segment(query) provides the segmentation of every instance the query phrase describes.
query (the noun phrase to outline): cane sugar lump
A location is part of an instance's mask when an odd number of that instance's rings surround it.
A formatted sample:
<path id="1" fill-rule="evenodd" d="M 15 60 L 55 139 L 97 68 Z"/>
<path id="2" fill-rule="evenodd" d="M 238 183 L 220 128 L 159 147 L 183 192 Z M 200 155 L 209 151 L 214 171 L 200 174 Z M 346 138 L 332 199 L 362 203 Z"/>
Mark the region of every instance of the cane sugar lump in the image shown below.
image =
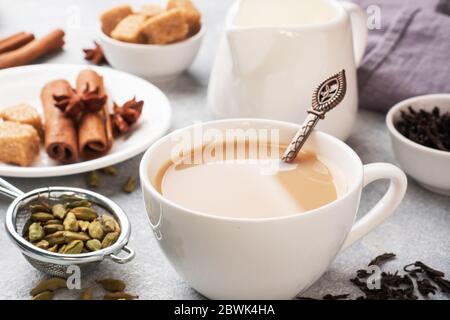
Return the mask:
<path id="1" fill-rule="evenodd" d="M 34 127 L 30 125 L 7 121 L 0 122 L 0 161 L 2 162 L 14 164 L 22 166 L 30 166 L 39 154 L 40 144 L 38 133 Z"/>
<path id="2" fill-rule="evenodd" d="M 173 9 L 180 9 L 182 14 L 189 26 L 189 36 L 196 34 L 201 28 L 201 14 L 192 1 L 188 0 L 169 0 L 167 7 L 168 10 Z"/>
<path id="3" fill-rule="evenodd" d="M 128 16 L 120 22 L 116 27 L 111 33 L 111 37 L 117 40 L 132 43 L 143 43 L 144 39 L 141 33 L 141 29 L 143 25 L 143 23 L 147 20 L 147 16 L 139 14 L 134 14 Z"/>
<path id="4" fill-rule="evenodd" d="M 6 121 L 17 122 L 17 123 L 26 124 L 33 126 L 38 132 L 42 132 L 42 120 L 39 114 L 36 109 L 32 106 L 23 102 L 22 104 L 19 104 L 1 109 L 0 112 L 0 118 Z"/>
<path id="5" fill-rule="evenodd" d="M 139 14 L 147 16 L 149 18 L 151 18 L 164 12 L 165 10 L 164 8 L 157 4 L 143 4 L 141 8 L 139 12 L 138 11 Z"/>
<path id="6" fill-rule="evenodd" d="M 174 43 L 186 39 L 189 31 L 189 27 L 185 20 L 181 10 L 177 9 L 172 9 L 147 20 L 144 24 L 141 29 L 142 34 L 146 37 L 147 43 L 154 44 L 165 44 Z"/>
<path id="7" fill-rule="evenodd" d="M 133 9 L 128 5 L 123 5 L 116 7 L 112 8 L 103 13 L 100 18 L 102 27 L 102 31 L 110 37 L 111 33 L 122 20 L 133 13 Z"/>

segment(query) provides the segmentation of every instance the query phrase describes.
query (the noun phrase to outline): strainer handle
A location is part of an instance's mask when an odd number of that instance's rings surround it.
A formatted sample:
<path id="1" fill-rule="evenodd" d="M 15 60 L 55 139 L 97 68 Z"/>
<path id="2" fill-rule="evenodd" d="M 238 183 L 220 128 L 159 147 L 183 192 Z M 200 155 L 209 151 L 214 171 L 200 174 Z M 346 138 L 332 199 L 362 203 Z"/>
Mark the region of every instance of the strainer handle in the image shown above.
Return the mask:
<path id="1" fill-rule="evenodd" d="M 129 262 L 134 258 L 135 254 L 134 250 L 133 250 L 127 246 L 124 246 L 121 250 L 127 253 L 127 255 L 123 257 L 116 256 L 118 255 L 111 254 L 107 257 L 109 258 L 115 262 L 120 264 L 124 264 Z"/>
<path id="2" fill-rule="evenodd" d="M 1 178 L 0 179 L 0 194 L 1 194 L 14 199 L 24 194 L 24 192 L 19 189 Z"/>

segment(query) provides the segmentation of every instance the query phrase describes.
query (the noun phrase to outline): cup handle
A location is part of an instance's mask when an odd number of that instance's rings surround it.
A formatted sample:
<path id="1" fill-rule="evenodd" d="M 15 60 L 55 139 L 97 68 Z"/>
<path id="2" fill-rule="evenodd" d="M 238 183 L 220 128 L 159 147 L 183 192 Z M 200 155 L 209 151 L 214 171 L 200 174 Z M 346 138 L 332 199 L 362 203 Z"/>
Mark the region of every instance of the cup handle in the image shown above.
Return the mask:
<path id="1" fill-rule="evenodd" d="M 365 12 L 358 5 L 354 3 L 345 1 L 341 1 L 343 8 L 349 13 L 352 25 L 353 40 L 354 46 L 354 54 L 355 62 L 356 66 L 359 66 L 364 54 L 366 49 L 368 32 L 367 27 L 367 16 Z"/>
<path id="2" fill-rule="evenodd" d="M 404 197 L 407 187 L 407 179 L 405 174 L 400 169 L 393 165 L 386 163 L 374 163 L 363 166 L 364 176 L 363 188 L 364 187 L 377 180 L 384 179 L 390 179 L 390 184 L 389 189 L 383 197 L 367 214 L 354 224 L 342 248 L 344 250 L 355 242 L 363 237 L 380 224 L 394 212 Z"/>

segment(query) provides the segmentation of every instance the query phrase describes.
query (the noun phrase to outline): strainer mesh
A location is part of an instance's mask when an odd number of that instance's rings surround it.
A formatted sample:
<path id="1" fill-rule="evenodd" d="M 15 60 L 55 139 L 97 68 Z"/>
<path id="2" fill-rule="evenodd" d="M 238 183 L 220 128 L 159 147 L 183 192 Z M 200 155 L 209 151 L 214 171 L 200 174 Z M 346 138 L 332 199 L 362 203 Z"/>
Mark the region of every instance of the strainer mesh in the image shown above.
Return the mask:
<path id="1" fill-rule="evenodd" d="M 25 199 L 16 209 L 16 214 L 13 223 L 18 234 L 24 236 L 30 223 L 31 212 L 29 208 L 30 205 L 39 203 L 43 200 L 51 204 L 56 202 L 56 200 L 60 201 L 61 197 L 69 198 L 86 199 L 92 202 L 92 199 L 88 199 L 85 195 L 79 193 L 69 192 L 58 192 L 52 191 L 45 194 L 41 194 Z M 67 268 L 70 266 L 66 264 L 59 264 L 57 259 L 55 259 L 55 263 L 50 263 L 27 255 L 27 251 L 24 250 L 23 254 L 27 261 L 35 268 L 43 272 L 52 276 L 67 278 L 70 274 L 67 273 Z M 97 260 L 99 261 L 80 263 L 73 263 L 70 265 L 76 265 L 80 268 L 81 272 L 87 272 L 92 269 L 100 263 L 102 259 Z M 99 205 L 94 204 L 95 209 L 101 214 L 107 212 L 114 215 L 114 213 L 109 212 Z"/>

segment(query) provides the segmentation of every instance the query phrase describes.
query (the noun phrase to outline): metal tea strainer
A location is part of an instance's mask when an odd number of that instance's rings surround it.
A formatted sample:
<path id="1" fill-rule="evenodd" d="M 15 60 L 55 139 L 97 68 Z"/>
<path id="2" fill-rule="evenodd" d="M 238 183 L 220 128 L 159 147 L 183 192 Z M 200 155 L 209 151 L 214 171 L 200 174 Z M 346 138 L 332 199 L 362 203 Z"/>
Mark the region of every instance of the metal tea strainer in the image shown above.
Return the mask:
<path id="1" fill-rule="evenodd" d="M 0 193 L 14 199 L 13 203 L 9 207 L 6 213 L 5 222 L 6 230 L 13 243 L 19 248 L 24 256 L 31 265 L 37 269 L 52 276 L 63 277 L 68 277 L 67 268 L 72 265 L 80 266 L 81 272 L 87 272 L 96 266 L 106 258 L 121 264 L 129 262 L 133 259 L 135 254 L 133 250 L 127 246 L 131 231 L 130 223 L 125 213 L 117 204 L 105 197 L 97 193 L 87 190 L 77 188 L 61 187 L 50 187 L 38 189 L 25 193 L 4 180 L 0 178 Z M 30 220 L 31 212 L 28 206 L 44 198 L 50 202 L 66 197 L 90 201 L 99 213 L 108 213 L 116 218 L 121 228 L 121 234 L 115 243 L 109 247 L 98 251 L 80 254 L 66 254 L 54 253 L 37 247 L 26 240 L 23 236 Z M 120 255 L 121 251 L 125 252 L 125 255 Z"/>

